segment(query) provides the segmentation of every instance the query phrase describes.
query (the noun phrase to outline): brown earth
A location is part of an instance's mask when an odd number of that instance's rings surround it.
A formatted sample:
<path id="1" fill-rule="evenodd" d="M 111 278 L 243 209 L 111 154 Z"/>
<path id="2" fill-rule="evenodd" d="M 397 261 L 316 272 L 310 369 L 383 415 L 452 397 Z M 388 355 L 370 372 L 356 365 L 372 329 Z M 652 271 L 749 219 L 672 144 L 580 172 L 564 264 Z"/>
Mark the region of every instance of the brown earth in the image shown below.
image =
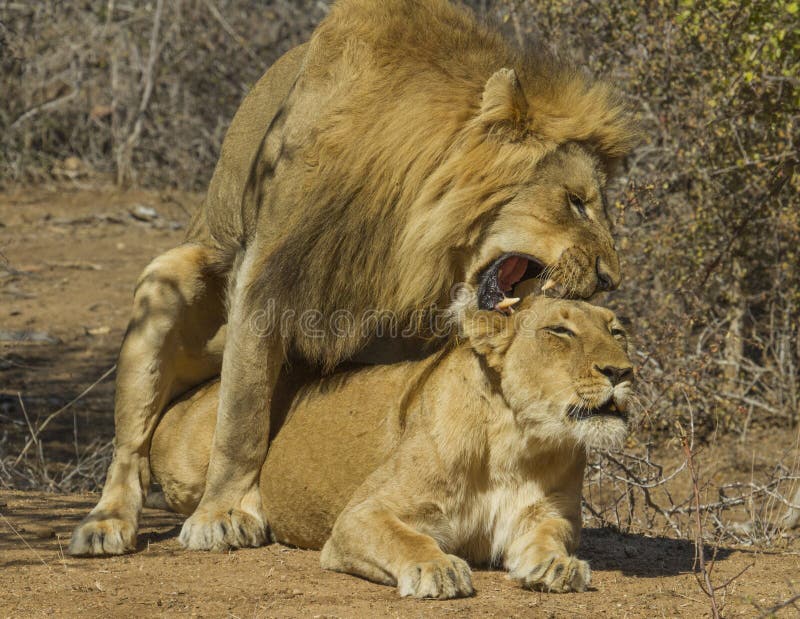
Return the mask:
<path id="1" fill-rule="evenodd" d="M 182 550 L 177 541 L 180 519 L 173 515 L 146 509 L 137 554 L 104 559 L 77 559 L 63 556 L 72 526 L 92 507 L 96 496 L 56 495 L 28 492 L 0 492 L 2 520 L 0 528 L 0 563 L 3 583 L 0 589 L 0 616 L 148 616 L 155 613 L 250 617 L 297 616 L 320 617 L 404 616 L 511 616 L 700 617 L 709 614 L 709 606 L 692 573 L 693 547 L 688 541 L 619 534 L 607 530 L 587 529 L 580 553 L 593 567 L 592 591 L 582 594 L 552 594 L 524 591 L 498 571 L 475 571 L 475 597 L 452 601 L 418 601 L 398 598 L 395 589 L 320 569 L 318 553 L 276 546 L 226 553 L 192 553 Z M 767 607 L 800 587 L 800 544 L 779 554 L 742 549 L 720 549 L 713 575 L 718 583 L 751 566 L 728 587 L 726 616 L 757 616 L 756 604 Z"/>
<path id="2" fill-rule="evenodd" d="M 0 458 L 0 487 L 32 488 L 26 491 L 0 489 L 0 616 L 134 616 L 160 614 L 255 617 L 288 616 L 590 616 L 633 617 L 710 615 L 709 601 L 696 582 L 693 543 L 667 537 L 621 534 L 608 529 L 586 529 L 579 554 L 592 563 L 592 590 L 584 594 L 559 595 L 523 591 L 498 571 L 476 571 L 474 598 L 443 602 L 403 600 L 391 588 L 319 569 L 318 553 L 275 546 L 222 554 L 185 552 L 176 541 L 180 519 L 173 515 L 146 509 L 136 554 L 108 559 L 73 559 L 63 555 L 72 528 L 96 501 L 96 495 L 39 491 L 95 489 L 106 461 L 91 455 L 106 452 L 113 432 L 113 382 L 111 374 L 49 424 L 18 467 L 10 466 L 34 429 L 49 415 L 72 400 L 112 368 L 130 308 L 135 278 L 151 258 L 180 241 L 189 210 L 200 201 L 198 196 L 168 192 L 122 192 L 95 187 L 61 186 L 15 191 L 0 195 Z M 794 536 L 767 547 L 719 547 L 712 577 L 716 585 L 747 571 L 718 592 L 726 616 L 755 616 L 800 592 L 800 544 Z M 791 449 L 794 438 L 755 432 L 744 441 L 723 438 L 703 456 L 707 474 L 720 478 L 756 466 L 769 467 L 771 455 Z M 797 607 L 780 610 L 779 616 L 795 616 Z"/>

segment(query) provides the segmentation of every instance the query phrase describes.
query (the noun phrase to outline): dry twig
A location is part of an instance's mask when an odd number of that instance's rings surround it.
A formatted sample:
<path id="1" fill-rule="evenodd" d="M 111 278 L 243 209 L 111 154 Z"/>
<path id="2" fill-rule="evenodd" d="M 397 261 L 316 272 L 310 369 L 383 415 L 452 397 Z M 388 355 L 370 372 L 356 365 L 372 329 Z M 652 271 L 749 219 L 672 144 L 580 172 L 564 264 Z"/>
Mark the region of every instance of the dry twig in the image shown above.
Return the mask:
<path id="1" fill-rule="evenodd" d="M 692 434 L 688 437 L 683 427 L 678 424 L 679 431 L 688 469 L 691 477 L 693 494 L 695 505 L 695 522 L 696 530 L 694 542 L 695 546 L 695 560 L 701 574 L 695 576 L 701 589 L 708 597 L 710 602 L 713 619 L 720 619 L 720 610 L 716 595 L 716 591 L 711 581 L 710 572 L 713 567 L 713 559 L 710 567 L 707 568 L 704 553 L 703 528 L 701 516 L 700 490 L 698 480 L 698 473 L 695 466 L 692 450 L 693 446 L 693 425 L 689 427 Z"/>
<path id="2" fill-rule="evenodd" d="M 99 378 L 77 396 L 65 405 L 51 414 L 40 424 L 34 430 L 29 421 L 28 423 L 31 434 L 31 439 L 30 437 L 12 465 L 17 466 L 32 445 L 37 444 L 41 433 L 50 423 L 54 419 L 84 397 L 101 382 L 116 370 L 116 364 L 111 367 Z M 23 411 L 27 417 L 23 404 Z M 20 397 L 20 403 L 22 403 L 21 396 Z"/>

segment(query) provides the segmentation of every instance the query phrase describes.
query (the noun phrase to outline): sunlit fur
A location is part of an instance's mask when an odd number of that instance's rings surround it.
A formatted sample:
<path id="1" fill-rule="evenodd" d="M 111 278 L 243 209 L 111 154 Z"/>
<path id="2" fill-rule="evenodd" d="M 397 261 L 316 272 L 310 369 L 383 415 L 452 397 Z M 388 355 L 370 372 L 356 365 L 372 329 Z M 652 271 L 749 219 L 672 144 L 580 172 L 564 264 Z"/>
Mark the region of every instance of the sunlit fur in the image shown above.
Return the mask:
<path id="1" fill-rule="evenodd" d="M 598 368 L 630 369 L 623 336 L 610 333 L 619 326 L 610 311 L 583 302 L 527 297 L 511 318 L 492 312 L 476 312 L 464 317 L 462 341 L 422 361 L 348 371 L 279 392 L 271 414 L 277 430 L 261 475 L 261 493 L 275 540 L 312 549 L 324 546 L 322 566 L 398 586 L 401 595 L 451 597 L 470 593 L 467 565 L 451 554 L 475 564 L 503 564 L 523 586 L 554 591 L 582 591 L 589 583 L 589 565 L 573 556 L 580 533 L 580 501 L 587 446 L 617 446 L 625 433 L 625 421 L 604 416 L 577 421 L 567 414 L 573 404 L 595 407 L 612 395 L 624 411 L 631 382 L 613 388 Z M 191 513 L 202 495 L 218 396 L 216 382 L 169 409 L 156 430 L 151 453 L 154 474 L 163 487 L 167 504 L 180 513 Z M 555 336 L 550 329 L 561 325 L 574 330 L 571 337 Z"/>
<path id="2" fill-rule="evenodd" d="M 635 136 L 632 121 L 612 87 L 538 49 L 519 50 L 467 11 L 440 0 L 340 0 L 306 43 L 286 53 L 252 89 L 231 123 L 204 203 L 191 223 L 185 244 L 166 253 L 148 267 L 136 292 L 132 317 L 120 354 L 115 406 L 116 448 L 100 503 L 75 531 L 68 551 L 73 554 L 119 554 L 135 548 L 138 518 L 149 476 L 148 447 L 153 429 L 167 401 L 222 369 L 223 385 L 207 495 L 182 532 L 181 542 L 193 549 L 263 544 L 268 528 L 256 500 L 255 475 L 267 449 L 268 420 L 256 414 L 271 399 L 287 350 L 329 369 L 357 353 L 371 338 L 360 332 L 343 337 L 323 328 L 322 337 L 311 337 L 296 319 L 309 309 L 328 317 L 344 310 L 357 319 L 373 310 L 393 312 L 401 321 L 411 321 L 418 310 L 449 305 L 451 286 L 462 281 L 474 284 L 480 270 L 506 252 L 528 253 L 542 262 L 567 296 L 588 297 L 597 289 L 599 267 L 616 286 L 621 276 L 602 196 L 606 169 L 631 149 Z M 588 206 L 586 216 L 571 211 L 567 194 L 578 193 Z M 251 321 L 267 308 L 271 318 L 258 323 L 270 335 L 254 334 Z"/>
<path id="3" fill-rule="evenodd" d="M 394 311 L 401 319 L 434 304 L 446 305 L 453 284 L 474 281 L 480 269 L 506 251 L 530 254 L 549 266 L 569 296 L 587 297 L 595 291 L 598 264 L 618 283 L 619 264 L 610 233 L 602 195 L 608 165 L 629 151 L 635 136 L 632 120 L 610 86 L 538 49 L 518 50 L 491 28 L 477 22 L 471 13 L 441 0 L 345 0 L 336 4 L 313 36 L 295 84 L 262 141 L 243 191 L 241 235 L 230 236 L 224 214 L 231 205 L 208 203 L 210 232 L 229 254 L 237 251 L 239 242 L 263 246 L 263 265 L 252 283 L 254 307 L 275 300 L 277 313 L 317 309 L 327 316 L 344 309 L 356 316 L 374 309 Z M 322 336 L 309 339 L 295 323 L 288 323 L 287 342 L 309 359 L 332 366 L 364 344 L 363 337 Z M 578 193 L 587 203 L 588 217 L 579 217 L 569 208 L 567 193 Z"/>

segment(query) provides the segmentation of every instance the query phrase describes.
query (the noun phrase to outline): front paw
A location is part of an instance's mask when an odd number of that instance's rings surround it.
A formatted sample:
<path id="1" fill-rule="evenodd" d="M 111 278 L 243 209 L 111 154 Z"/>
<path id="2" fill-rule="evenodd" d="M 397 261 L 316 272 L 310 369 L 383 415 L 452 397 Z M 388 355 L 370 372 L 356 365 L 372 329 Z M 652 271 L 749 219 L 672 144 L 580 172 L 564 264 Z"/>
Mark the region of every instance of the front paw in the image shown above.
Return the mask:
<path id="1" fill-rule="evenodd" d="M 231 509 L 226 512 L 196 511 L 183 525 L 179 539 L 180 543 L 186 548 L 192 550 L 203 550 L 224 551 L 230 548 L 259 547 L 266 544 L 268 540 L 268 527 L 266 522 L 260 515 L 247 512 L 240 509 Z"/>
<path id="2" fill-rule="evenodd" d="M 101 511 L 87 516 L 73 531 L 67 553 L 74 556 L 85 556 L 118 555 L 135 550 L 137 522 L 135 518 L 126 518 Z"/>
<path id="3" fill-rule="evenodd" d="M 466 597 L 472 595 L 474 591 L 471 580 L 471 570 L 465 561 L 456 556 L 443 554 L 441 558 L 430 561 L 409 564 L 402 569 L 397 580 L 398 593 L 403 597 L 410 596 L 420 598 L 449 599 L 459 597 Z"/>
<path id="4" fill-rule="evenodd" d="M 511 572 L 511 577 L 519 581 L 524 588 L 542 591 L 562 593 L 586 591 L 591 579 L 589 564 L 573 556 L 561 555 L 550 555 L 525 573 Z"/>

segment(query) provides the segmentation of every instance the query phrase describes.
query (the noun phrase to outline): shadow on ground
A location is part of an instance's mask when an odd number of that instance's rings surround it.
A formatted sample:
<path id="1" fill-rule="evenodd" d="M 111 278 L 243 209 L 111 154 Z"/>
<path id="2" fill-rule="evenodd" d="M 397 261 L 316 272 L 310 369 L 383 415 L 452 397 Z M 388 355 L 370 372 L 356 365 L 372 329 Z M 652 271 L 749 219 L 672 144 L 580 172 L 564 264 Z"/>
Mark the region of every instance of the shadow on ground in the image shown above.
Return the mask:
<path id="1" fill-rule="evenodd" d="M 24 403 L 31 423 L 35 426 L 50 414 L 65 405 L 100 378 L 115 362 L 118 343 L 109 339 L 99 343 L 72 342 L 13 347 L 0 345 L 0 376 L 2 380 L 0 391 L 0 417 L 9 431 L 7 450 L 12 454 L 30 437 L 27 421 L 21 408 L 20 397 Z M 113 392 L 114 376 L 110 375 L 81 398 L 72 409 L 54 419 L 40 436 L 48 461 L 64 462 L 74 457 L 75 432 L 81 445 L 86 445 L 96 438 L 113 436 Z"/>
<path id="2" fill-rule="evenodd" d="M 0 566 L 40 563 L 37 552 L 54 551 L 59 554 L 67 547 L 72 529 L 95 505 L 98 495 L 65 495 L 13 491 L 0 493 L 0 557 L 7 557 L 11 551 L 26 548 L 30 551 L 12 561 L 0 560 Z M 620 571 L 626 576 L 649 578 L 680 575 L 694 571 L 694 546 L 692 541 L 621 533 L 610 529 L 589 528 L 584 530 L 578 555 L 590 562 L 593 571 Z M 148 549 L 150 544 L 161 544 L 177 537 L 184 517 L 166 512 L 148 509 L 143 513 L 137 543 L 137 553 Z M 733 551 L 725 548 L 718 548 L 715 560 L 722 561 L 728 558 Z M 713 549 L 706 547 L 707 556 L 711 556 Z"/>
<path id="3" fill-rule="evenodd" d="M 589 528 L 583 530 L 581 544 L 578 554 L 584 559 L 589 561 L 593 571 L 611 571 L 618 570 L 627 576 L 654 578 L 676 575 L 695 571 L 695 549 L 693 541 L 661 537 L 649 537 L 642 535 L 621 533 L 612 529 Z M 716 548 L 716 561 L 725 560 L 733 552 L 729 549 Z M 714 549 L 706 545 L 705 556 L 709 559 L 714 553 Z"/>
<path id="4" fill-rule="evenodd" d="M 9 491 L 0 492 L 0 568 L 18 565 L 34 565 L 46 562 L 44 558 L 55 552 L 60 558 L 68 546 L 72 530 L 89 512 L 96 505 L 99 495 L 62 495 L 37 492 Z M 156 544 L 177 537 L 183 517 L 167 512 L 147 509 L 143 512 L 137 543 L 137 552 L 145 550 L 152 544 Z"/>

